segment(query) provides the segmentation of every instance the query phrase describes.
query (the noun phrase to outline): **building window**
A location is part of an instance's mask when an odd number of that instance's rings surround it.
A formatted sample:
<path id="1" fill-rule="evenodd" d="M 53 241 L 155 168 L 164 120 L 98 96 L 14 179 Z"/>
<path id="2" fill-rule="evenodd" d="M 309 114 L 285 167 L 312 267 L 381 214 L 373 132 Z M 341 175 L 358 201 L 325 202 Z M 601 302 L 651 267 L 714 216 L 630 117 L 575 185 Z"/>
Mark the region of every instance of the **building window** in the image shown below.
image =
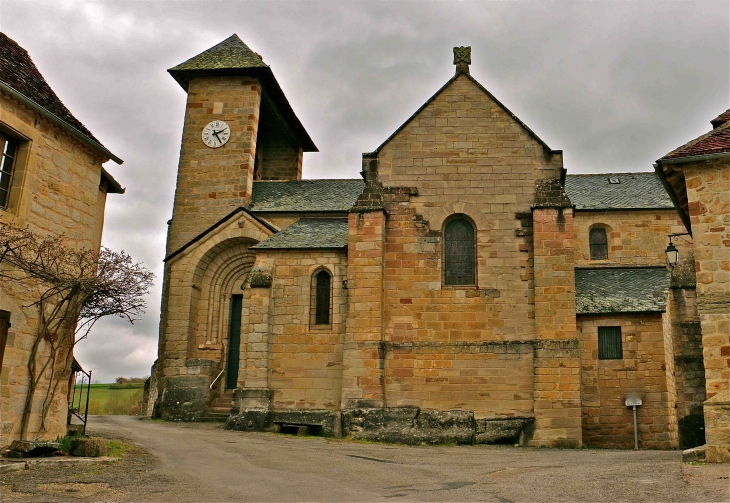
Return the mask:
<path id="1" fill-rule="evenodd" d="M 0 134 L 0 208 L 6 209 L 8 206 L 14 166 L 18 150 L 18 141 L 7 137 L 7 136 Z"/>
<path id="2" fill-rule="evenodd" d="M 312 288 L 312 324 L 317 325 L 329 325 L 331 322 L 331 294 L 332 278 L 330 273 L 326 270 L 320 270 L 313 275 Z"/>
<path id="3" fill-rule="evenodd" d="M 616 359 L 623 359 L 622 348 L 621 326 L 614 326 L 612 327 L 598 327 L 598 356 L 599 360 Z"/>
<path id="4" fill-rule="evenodd" d="M 476 285 L 476 243 L 474 226 L 465 218 L 456 218 L 447 223 L 444 229 L 444 285 L 450 286 L 471 285 Z"/>
<path id="5" fill-rule="evenodd" d="M 5 347 L 6 347 L 8 333 L 8 329 L 10 326 L 10 313 L 6 311 L 0 311 L 0 368 L 2 368 Z"/>
<path id="6" fill-rule="evenodd" d="M 608 259 L 608 243 L 606 229 L 602 228 L 591 228 L 589 234 L 590 258 L 592 260 L 603 260 Z"/>

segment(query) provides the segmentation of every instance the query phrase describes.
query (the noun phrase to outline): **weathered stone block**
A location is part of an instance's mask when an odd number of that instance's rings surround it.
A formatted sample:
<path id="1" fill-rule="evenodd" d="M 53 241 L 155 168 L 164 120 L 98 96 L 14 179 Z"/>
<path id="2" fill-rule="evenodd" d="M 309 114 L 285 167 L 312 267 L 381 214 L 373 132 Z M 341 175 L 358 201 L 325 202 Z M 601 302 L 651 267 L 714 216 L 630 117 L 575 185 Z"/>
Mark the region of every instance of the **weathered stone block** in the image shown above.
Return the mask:
<path id="1" fill-rule="evenodd" d="M 494 419 L 476 419 L 475 443 L 480 444 L 513 444 L 520 443 L 522 432 L 530 429 L 534 424 L 534 418 L 530 417 L 514 417 L 516 418 Z"/>
<path id="2" fill-rule="evenodd" d="M 209 380 L 208 376 L 185 376 L 169 377 L 165 379 L 166 387 L 157 405 L 156 413 L 158 417 L 173 421 L 194 421 L 200 418 L 204 413 L 209 390 L 208 386 Z"/>
<path id="3" fill-rule="evenodd" d="M 381 409 L 356 409 L 343 412 L 342 419 L 343 435 L 349 433 L 353 438 L 412 445 L 425 444 L 439 444 L 445 443 L 474 444 L 475 428 L 474 417 L 472 411 L 444 411 L 422 410 L 416 407 L 397 407 Z"/>
<path id="4" fill-rule="evenodd" d="M 58 442 L 35 441 L 14 440 L 7 449 L 4 455 L 7 457 L 16 458 L 24 458 L 48 456 L 52 455 L 61 450 L 61 446 Z"/>
<path id="5" fill-rule="evenodd" d="M 106 440 L 99 438 L 74 438 L 71 443 L 71 455 L 82 457 L 99 457 L 108 454 L 109 449 Z"/>

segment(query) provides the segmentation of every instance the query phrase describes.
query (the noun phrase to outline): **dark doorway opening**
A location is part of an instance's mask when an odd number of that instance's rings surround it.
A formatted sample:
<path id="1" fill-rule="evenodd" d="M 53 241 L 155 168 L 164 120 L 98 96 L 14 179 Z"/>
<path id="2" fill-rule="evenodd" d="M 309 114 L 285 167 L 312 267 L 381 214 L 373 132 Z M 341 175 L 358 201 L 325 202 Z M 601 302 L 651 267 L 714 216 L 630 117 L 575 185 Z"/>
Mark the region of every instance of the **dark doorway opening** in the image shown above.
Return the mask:
<path id="1" fill-rule="evenodd" d="M 239 369 L 240 349 L 241 322 L 242 300 L 242 295 L 238 294 L 233 296 L 232 294 L 228 351 L 228 359 L 226 377 L 226 389 L 231 390 L 236 389 Z"/>

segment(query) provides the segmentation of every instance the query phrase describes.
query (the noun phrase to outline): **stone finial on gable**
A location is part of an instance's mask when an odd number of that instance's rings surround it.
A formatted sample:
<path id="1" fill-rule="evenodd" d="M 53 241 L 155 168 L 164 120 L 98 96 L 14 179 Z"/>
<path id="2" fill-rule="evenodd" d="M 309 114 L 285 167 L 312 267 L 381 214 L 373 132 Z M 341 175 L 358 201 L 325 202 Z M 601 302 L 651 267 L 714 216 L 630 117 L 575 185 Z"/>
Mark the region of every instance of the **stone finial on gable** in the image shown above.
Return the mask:
<path id="1" fill-rule="evenodd" d="M 453 48 L 454 56 L 453 64 L 456 65 L 456 75 L 463 73 L 469 74 L 469 66 L 471 63 L 471 47 L 466 47 L 462 46 Z"/>

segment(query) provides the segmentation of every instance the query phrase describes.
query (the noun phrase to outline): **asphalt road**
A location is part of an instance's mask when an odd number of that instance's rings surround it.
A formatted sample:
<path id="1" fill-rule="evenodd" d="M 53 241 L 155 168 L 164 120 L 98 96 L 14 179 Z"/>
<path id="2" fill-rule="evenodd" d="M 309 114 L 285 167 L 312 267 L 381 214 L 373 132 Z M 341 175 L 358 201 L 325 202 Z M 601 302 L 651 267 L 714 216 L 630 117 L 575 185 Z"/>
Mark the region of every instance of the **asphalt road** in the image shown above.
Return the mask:
<path id="1" fill-rule="evenodd" d="M 530 501 L 730 501 L 730 465 L 684 465 L 679 451 L 562 450 L 480 446 L 413 447 L 362 443 L 313 437 L 298 437 L 279 434 L 232 432 L 213 424 L 185 424 L 158 422 L 123 416 L 95 416 L 90 419 L 89 433 L 124 438 L 137 444 L 157 458 L 152 476 L 165 480 L 166 492 L 157 496 L 170 501 L 493 501 L 504 503 Z"/>

